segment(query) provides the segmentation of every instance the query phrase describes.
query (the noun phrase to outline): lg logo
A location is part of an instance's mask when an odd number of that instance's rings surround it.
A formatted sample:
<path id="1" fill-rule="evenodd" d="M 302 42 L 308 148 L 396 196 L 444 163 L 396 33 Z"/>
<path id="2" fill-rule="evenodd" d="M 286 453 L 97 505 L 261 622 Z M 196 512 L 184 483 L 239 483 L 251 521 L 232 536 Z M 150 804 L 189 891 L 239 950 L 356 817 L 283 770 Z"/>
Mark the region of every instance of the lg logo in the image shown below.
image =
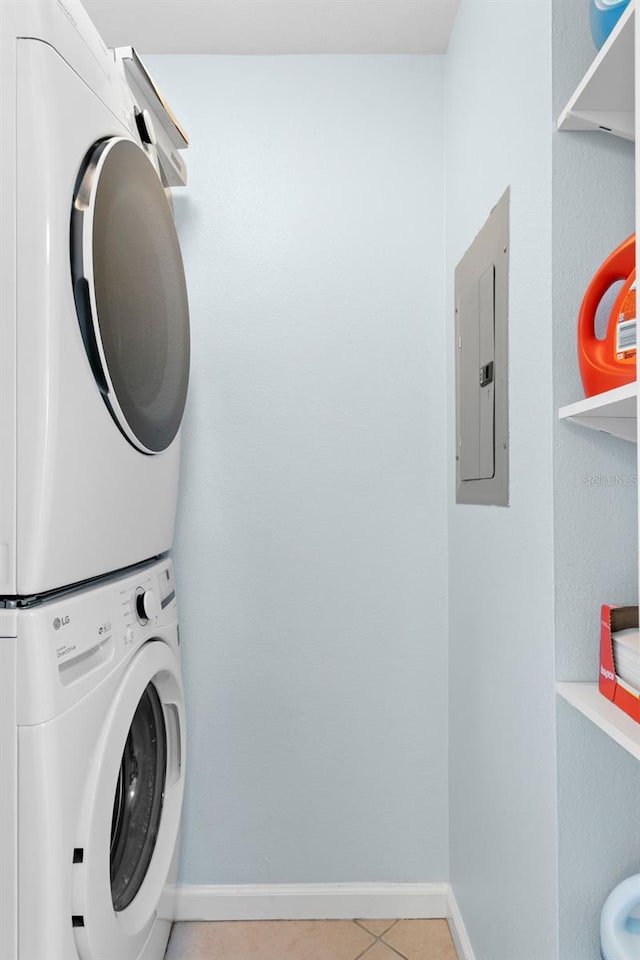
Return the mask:
<path id="1" fill-rule="evenodd" d="M 70 617 L 67 615 L 61 618 L 57 617 L 53 620 L 53 626 L 55 630 L 59 630 L 62 627 L 67 625 L 70 621 Z"/>

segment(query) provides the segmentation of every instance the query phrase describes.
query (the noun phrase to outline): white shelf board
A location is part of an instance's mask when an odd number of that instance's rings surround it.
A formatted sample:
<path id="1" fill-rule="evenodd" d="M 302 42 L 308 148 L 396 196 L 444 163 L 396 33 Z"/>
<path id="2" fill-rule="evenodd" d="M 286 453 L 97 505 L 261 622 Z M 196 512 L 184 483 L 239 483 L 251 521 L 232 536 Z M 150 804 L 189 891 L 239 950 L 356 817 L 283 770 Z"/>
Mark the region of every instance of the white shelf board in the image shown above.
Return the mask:
<path id="1" fill-rule="evenodd" d="M 559 695 L 591 721 L 612 739 L 638 760 L 640 760 L 640 725 L 607 699 L 599 692 L 597 683 L 579 682 L 564 682 L 556 684 L 556 691 Z"/>
<path id="2" fill-rule="evenodd" d="M 558 415 L 560 419 L 568 419 L 586 428 L 602 431 L 632 442 L 637 442 L 637 384 L 635 381 L 614 389 L 560 408 Z"/>
<path id="3" fill-rule="evenodd" d="M 558 119 L 558 129 L 564 131 L 587 130 L 604 130 L 627 140 L 635 140 L 635 126 L 634 109 L 635 97 L 634 74 L 634 25 L 636 0 L 631 1 Z"/>

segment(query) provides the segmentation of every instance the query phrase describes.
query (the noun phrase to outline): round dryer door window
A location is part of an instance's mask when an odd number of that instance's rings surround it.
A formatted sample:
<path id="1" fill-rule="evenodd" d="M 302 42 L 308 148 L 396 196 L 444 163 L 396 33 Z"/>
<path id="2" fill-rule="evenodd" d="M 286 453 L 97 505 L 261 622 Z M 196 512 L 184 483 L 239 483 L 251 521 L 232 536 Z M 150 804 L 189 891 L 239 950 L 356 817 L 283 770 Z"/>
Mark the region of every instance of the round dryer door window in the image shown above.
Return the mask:
<path id="1" fill-rule="evenodd" d="M 158 453 L 170 446 L 180 427 L 187 395 L 190 344 L 188 306 L 183 264 L 173 216 L 158 173 L 142 149 L 126 138 L 112 138 L 96 144 L 86 158 L 77 183 L 71 219 L 71 262 L 75 301 L 84 345 L 97 383 L 111 415 L 126 438 L 141 451 L 148 454 Z"/>

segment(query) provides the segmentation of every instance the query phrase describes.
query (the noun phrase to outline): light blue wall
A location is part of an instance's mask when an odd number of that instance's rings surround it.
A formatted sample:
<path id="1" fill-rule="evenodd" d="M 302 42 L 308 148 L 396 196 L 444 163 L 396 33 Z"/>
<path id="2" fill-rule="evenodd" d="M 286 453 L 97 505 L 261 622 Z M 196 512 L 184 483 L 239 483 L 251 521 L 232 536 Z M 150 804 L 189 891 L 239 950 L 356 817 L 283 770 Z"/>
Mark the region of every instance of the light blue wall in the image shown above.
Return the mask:
<path id="1" fill-rule="evenodd" d="M 587 719 L 560 699 L 558 705 L 559 883 L 560 960 L 599 960 L 599 933 L 600 911 L 609 892 L 626 877 L 640 873 L 640 832 L 638 828 L 638 812 L 640 804 L 640 773 L 638 761 L 616 744 Z"/>
<path id="2" fill-rule="evenodd" d="M 191 134 L 190 185 L 176 203 L 190 286 L 194 338 L 192 387 L 185 427 L 185 457 L 176 549 L 190 725 L 182 878 L 187 883 L 451 880 L 478 960 L 596 960 L 598 911 L 609 887 L 640 867 L 640 834 L 635 828 L 640 777 L 637 765 L 563 701 L 554 705 L 554 666 L 559 679 L 596 679 L 597 607 L 605 599 L 635 599 L 635 464 L 632 446 L 557 421 L 556 408 L 581 396 L 575 353 L 575 315 L 584 287 L 604 255 L 632 228 L 632 148 L 602 135 L 555 135 L 555 118 L 593 55 L 583 0 L 463 0 L 447 59 L 419 57 L 148 57 L 153 72 Z M 453 269 L 506 187 L 511 186 L 510 377 L 511 506 L 507 509 L 454 505 Z M 628 487 L 583 483 L 587 474 L 629 477 Z M 447 735 L 449 741 L 450 807 L 447 803 Z"/>
<path id="3" fill-rule="evenodd" d="M 554 436 L 554 466 L 557 676 L 563 680 L 597 680 L 600 613 L 602 602 L 637 602 L 637 572 L 636 445 L 556 421 Z M 640 768 L 637 762 L 562 701 L 558 709 L 558 787 L 560 956 L 565 960 L 591 960 L 599 955 L 599 913 L 608 891 L 626 876 L 640 871 L 640 832 L 637 827 L 640 798 Z M 553 214 L 554 390 L 556 407 L 583 396 L 576 359 L 575 316 L 586 286 L 600 263 L 634 229 L 634 145 L 601 133 L 553 134 Z M 583 0 L 565 0 L 553 4 L 554 116 L 558 116 L 595 54 Z"/>
<path id="4" fill-rule="evenodd" d="M 449 521 L 451 881 L 478 960 L 557 960 L 553 590 L 552 379 L 551 226 L 551 3 L 546 0 L 471 0 L 461 5 L 446 60 L 446 308 L 449 367 Z M 509 314 L 510 499 L 509 508 L 455 505 L 453 330 L 453 269 L 507 186 L 511 187 L 510 297 Z"/>
<path id="5" fill-rule="evenodd" d="M 149 56 L 153 74 L 193 139 L 187 158 L 191 184 L 176 206 L 188 277 L 193 327 L 193 374 L 184 434 L 184 465 L 175 552 L 185 661 L 189 732 L 189 755 L 181 877 L 186 883 L 441 880 L 447 877 L 447 668 L 445 414 L 443 298 L 443 187 L 442 60 L 423 57 L 215 57 Z"/>

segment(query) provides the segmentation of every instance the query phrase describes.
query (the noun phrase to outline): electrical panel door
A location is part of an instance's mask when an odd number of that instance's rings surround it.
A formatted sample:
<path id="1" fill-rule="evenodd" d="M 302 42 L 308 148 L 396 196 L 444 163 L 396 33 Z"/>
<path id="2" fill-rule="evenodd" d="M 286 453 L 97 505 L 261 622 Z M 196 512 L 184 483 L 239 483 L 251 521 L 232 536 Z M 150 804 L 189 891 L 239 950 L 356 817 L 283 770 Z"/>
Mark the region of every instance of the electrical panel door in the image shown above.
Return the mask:
<path id="1" fill-rule="evenodd" d="M 491 212 L 487 221 L 458 265 L 455 274 L 456 347 L 456 499 L 458 503 L 508 505 L 508 399 L 507 342 L 509 223 L 509 190 Z"/>

